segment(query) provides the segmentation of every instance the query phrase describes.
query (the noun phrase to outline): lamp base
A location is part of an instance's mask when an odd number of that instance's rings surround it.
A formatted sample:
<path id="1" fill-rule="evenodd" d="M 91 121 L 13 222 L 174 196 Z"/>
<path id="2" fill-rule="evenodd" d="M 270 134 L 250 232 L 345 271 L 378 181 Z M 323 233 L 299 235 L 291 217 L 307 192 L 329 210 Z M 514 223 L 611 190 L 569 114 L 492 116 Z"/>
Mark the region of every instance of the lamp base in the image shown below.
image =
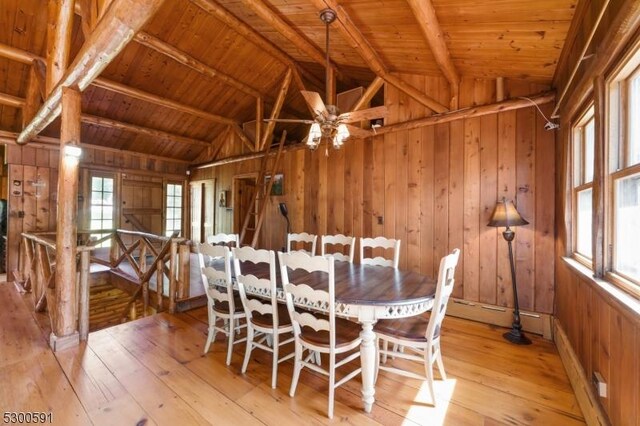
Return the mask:
<path id="1" fill-rule="evenodd" d="M 519 330 L 514 328 L 508 332 L 503 334 L 504 338 L 512 343 L 519 345 L 528 345 L 532 344 L 531 340 L 526 337 L 523 332 Z"/>

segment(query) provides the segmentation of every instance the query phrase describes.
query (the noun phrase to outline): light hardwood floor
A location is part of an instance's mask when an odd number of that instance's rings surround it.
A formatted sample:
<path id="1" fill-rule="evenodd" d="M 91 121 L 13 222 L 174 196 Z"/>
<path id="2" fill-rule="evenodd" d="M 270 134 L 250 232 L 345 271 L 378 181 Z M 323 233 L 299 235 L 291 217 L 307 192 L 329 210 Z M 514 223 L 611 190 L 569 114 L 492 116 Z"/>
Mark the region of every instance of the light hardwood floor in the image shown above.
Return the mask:
<path id="1" fill-rule="evenodd" d="M 87 344 L 54 355 L 48 348 L 44 331 L 38 327 L 29 297 L 18 294 L 12 284 L 0 283 L 0 406 L 3 411 L 52 411 L 55 425 L 94 424 L 117 425 L 152 424 L 182 425 L 199 424 L 233 425 L 275 424 L 279 426 L 335 423 L 401 425 L 462 425 L 531 424 L 560 425 L 583 424 L 583 419 L 554 344 L 533 336 L 534 346 L 519 347 L 508 344 L 501 337 L 502 329 L 455 318 L 445 318 L 442 340 L 445 367 L 449 376 L 447 381 L 436 380 L 437 407 L 430 406 L 428 390 L 422 382 L 381 373 L 376 388 L 376 403 L 371 414 L 362 412 L 359 379 L 352 380 L 337 391 L 334 421 L 327 420 L 327 379 L 304 371 L 295 398 L 287 396 L 293 367 L 288 362 L 281 366 L 277 390 L 270 389 L 270 357 L 256 350 L 246 375 L 239 373 L 244 345 L 238 345 L 231 366 L 225 367 L 225 343 L 218 338 L 208 355 L 201 355 L 207 329 L 205 308 L 174 316 L 164 313 L 92 333 Z"/>

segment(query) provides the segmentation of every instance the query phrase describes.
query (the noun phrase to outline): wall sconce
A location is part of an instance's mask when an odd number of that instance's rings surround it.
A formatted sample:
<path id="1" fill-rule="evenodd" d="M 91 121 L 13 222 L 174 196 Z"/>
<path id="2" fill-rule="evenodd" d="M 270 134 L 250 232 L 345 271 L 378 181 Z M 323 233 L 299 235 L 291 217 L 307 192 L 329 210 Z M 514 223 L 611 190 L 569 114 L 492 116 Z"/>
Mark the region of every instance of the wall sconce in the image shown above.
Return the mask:
<path id="1" fill-rule="evenodd" d="M 70 157 L 74 158 L 79 159 L 82 153 L 82 149 L 80 146 L 74 145 L 65 145 L 63 149 L 63 153 L 66 157 Z"/>

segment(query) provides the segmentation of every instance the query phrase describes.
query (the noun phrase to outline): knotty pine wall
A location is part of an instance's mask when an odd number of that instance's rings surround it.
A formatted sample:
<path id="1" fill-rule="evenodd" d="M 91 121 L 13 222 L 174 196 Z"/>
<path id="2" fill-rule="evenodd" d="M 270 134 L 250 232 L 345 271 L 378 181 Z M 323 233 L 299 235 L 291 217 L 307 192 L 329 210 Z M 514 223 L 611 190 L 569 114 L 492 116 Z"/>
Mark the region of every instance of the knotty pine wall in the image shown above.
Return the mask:
<path id="1" fill-rule="evenodd" d="M 567 95 L 568 102 L 560 109 L 563 130 L 558 136 L 556 159 L 558 165 L 556 218 L 557 223 L 556 260 L 556 291 L 555 314 L 557 322 L 564 331 L 585 372 L 587 381 L 591 380 L 593 372 L 599 372 L 607 384 L 608 398 L 598 398 L 612 425 L 640 425 L 640 315 L 587 277 L 568 266 L 562 258 L 569 253 L 571 221 L 569 211 L 570 199 L 567 190 L 567 158 L 570 141 L 571 116 L 591 94 L 589 86 L 587 91 L 581 92 L 570 90 Z M 595 35 L 590 50 L 605 56 L 603 69 L 617 62 L 614 50 L 624 50 L 625 45 L 617 34 L 638 34 L 637 19 L 629 19 L 623 11 L 634 2 L 611 2 Z M 589 2 L 580 2 L 572 28 L 567 39 L 566 51 L 557 73 L 558 87 L 564 87 L 588 34 L 593 30 L 594 20 L 603 4 L 604 0 L 596 0 Z M 595 75 L 591 67 L 581 66 L 574 81 L 592 81 Z M 635 22 L 635 30 L 629 29 L 629 24 Z M 596 58 L 590 61 L 599 61 L 604 58 Z"/>
<path id="2" fill-rule="evenodd" d="M 329 151 L 328 158 L 323 147 L 314 153 L 304 149 L 285 153 L 279 170 L 285 175 L 285 196 L 271 198 L 259 246 L 274 249 L 284 247 L 285 223 L 277 208 L 279 201 L 287 202 L 292 222 L 292 231 L 325 234 L 341 233 L 358 237 L 382 235 L 403 240 L 399 267 L 434 275 L 441 257 L 456 247 L 462 249 L 454 297 L 501 306 L 513 305 L 506 244 L 497 230 L 486 226 L 497 198 L 504 196 L 517 200 L 519 209 L 531 224 L 517 229 L 515 247 L 521 308 L 544 313 L 552 313 L 554 297 L 554 214 L 555 134 L 543 130 L 544 122 L 533 107 L 518 110 L 378 136 L 367 140 L 352 140 L 340 151 Z M 232 189 L 233 177 L 258 172 L 261 160 L 252 160 L 194 171 L 191 180 L 216 179 L 216 192 Z M 429 111 L 396 89 L 386 87 L 385 102 L 389 109 L 388 124 L 429 115 Z M 465 79 L 462 84 L 461 107 L 495 102 L 495 80 Z M 438 78 L 404 75 L 405 79 L 446 104 L 449 96 L 447 82 Z M 547 87 L 508 80 L 506 90 L 509 97 L 539 93 Z M 215 232 L 233 232 L 233 211 L 216 207 Z M 548 114 L 553 106 L 544 104 L 543 111 Z"/>
<path id="3" fill-rule="evenodd" d="M 8 201 L 9 209 L 7 244 L 7 269 L 9 273 L 17 268 L 19 248 L 22 232 L 52 231 L 56 229 L 56 199 L 59 156 L 59 150 L 53 149 L 10 145 L 5 147 L 7 151 L 6 158 L 8 171 L 9 189 Z M 125 173 L 143 175 L 143 178 L 136 175 L 136 179 L 149 180 L 171 177 L 176 180 L 186 180 L 186 164 L 170 162 L 139 155 L 83 148 L 83 155 L 80 162 L 81 169 L 98 171 L 116 174 Z M 21 182 L 22 194 L 12 195 L 13 181 Z M 141 200 L 150 199 L 144 193 L 144 188 L 134 195 Z M 83 213 L 82 204 L 79 204 L 79 223 L 83 225 Z M 121 195 L 116 194 L 116 204 L 121 204 Z M 88 202 L 88 194 L 81 194 Z M 144 223 L 148 222 L 147 218 L 140 218 Z M 33 185 L 37 181 L 44 186 Z M 162 230 L 160 221 L 158 233 Z M 80 184 L 79 191 L 83 190 Z M 135 199 L 132 193 L 130 198 Z M 81 177 L 85 174 L 81 171 Z"/>

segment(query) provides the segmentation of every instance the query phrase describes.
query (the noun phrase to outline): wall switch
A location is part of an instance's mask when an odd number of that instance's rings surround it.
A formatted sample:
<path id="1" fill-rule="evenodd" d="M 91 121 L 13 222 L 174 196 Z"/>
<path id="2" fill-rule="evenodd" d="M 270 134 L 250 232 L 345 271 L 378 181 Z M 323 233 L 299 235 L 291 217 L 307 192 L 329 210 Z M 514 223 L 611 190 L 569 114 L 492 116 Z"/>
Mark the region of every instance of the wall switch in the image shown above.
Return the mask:
<path id="1" fill-rule="evenodd" d="M 599 372 L 593 372 L 592 377 L 592 382 L 595 388 L 598 395 L 602 398 L 606 398 L 607 396 L 607 384 L 604 380 L 604 379 Z"/>

